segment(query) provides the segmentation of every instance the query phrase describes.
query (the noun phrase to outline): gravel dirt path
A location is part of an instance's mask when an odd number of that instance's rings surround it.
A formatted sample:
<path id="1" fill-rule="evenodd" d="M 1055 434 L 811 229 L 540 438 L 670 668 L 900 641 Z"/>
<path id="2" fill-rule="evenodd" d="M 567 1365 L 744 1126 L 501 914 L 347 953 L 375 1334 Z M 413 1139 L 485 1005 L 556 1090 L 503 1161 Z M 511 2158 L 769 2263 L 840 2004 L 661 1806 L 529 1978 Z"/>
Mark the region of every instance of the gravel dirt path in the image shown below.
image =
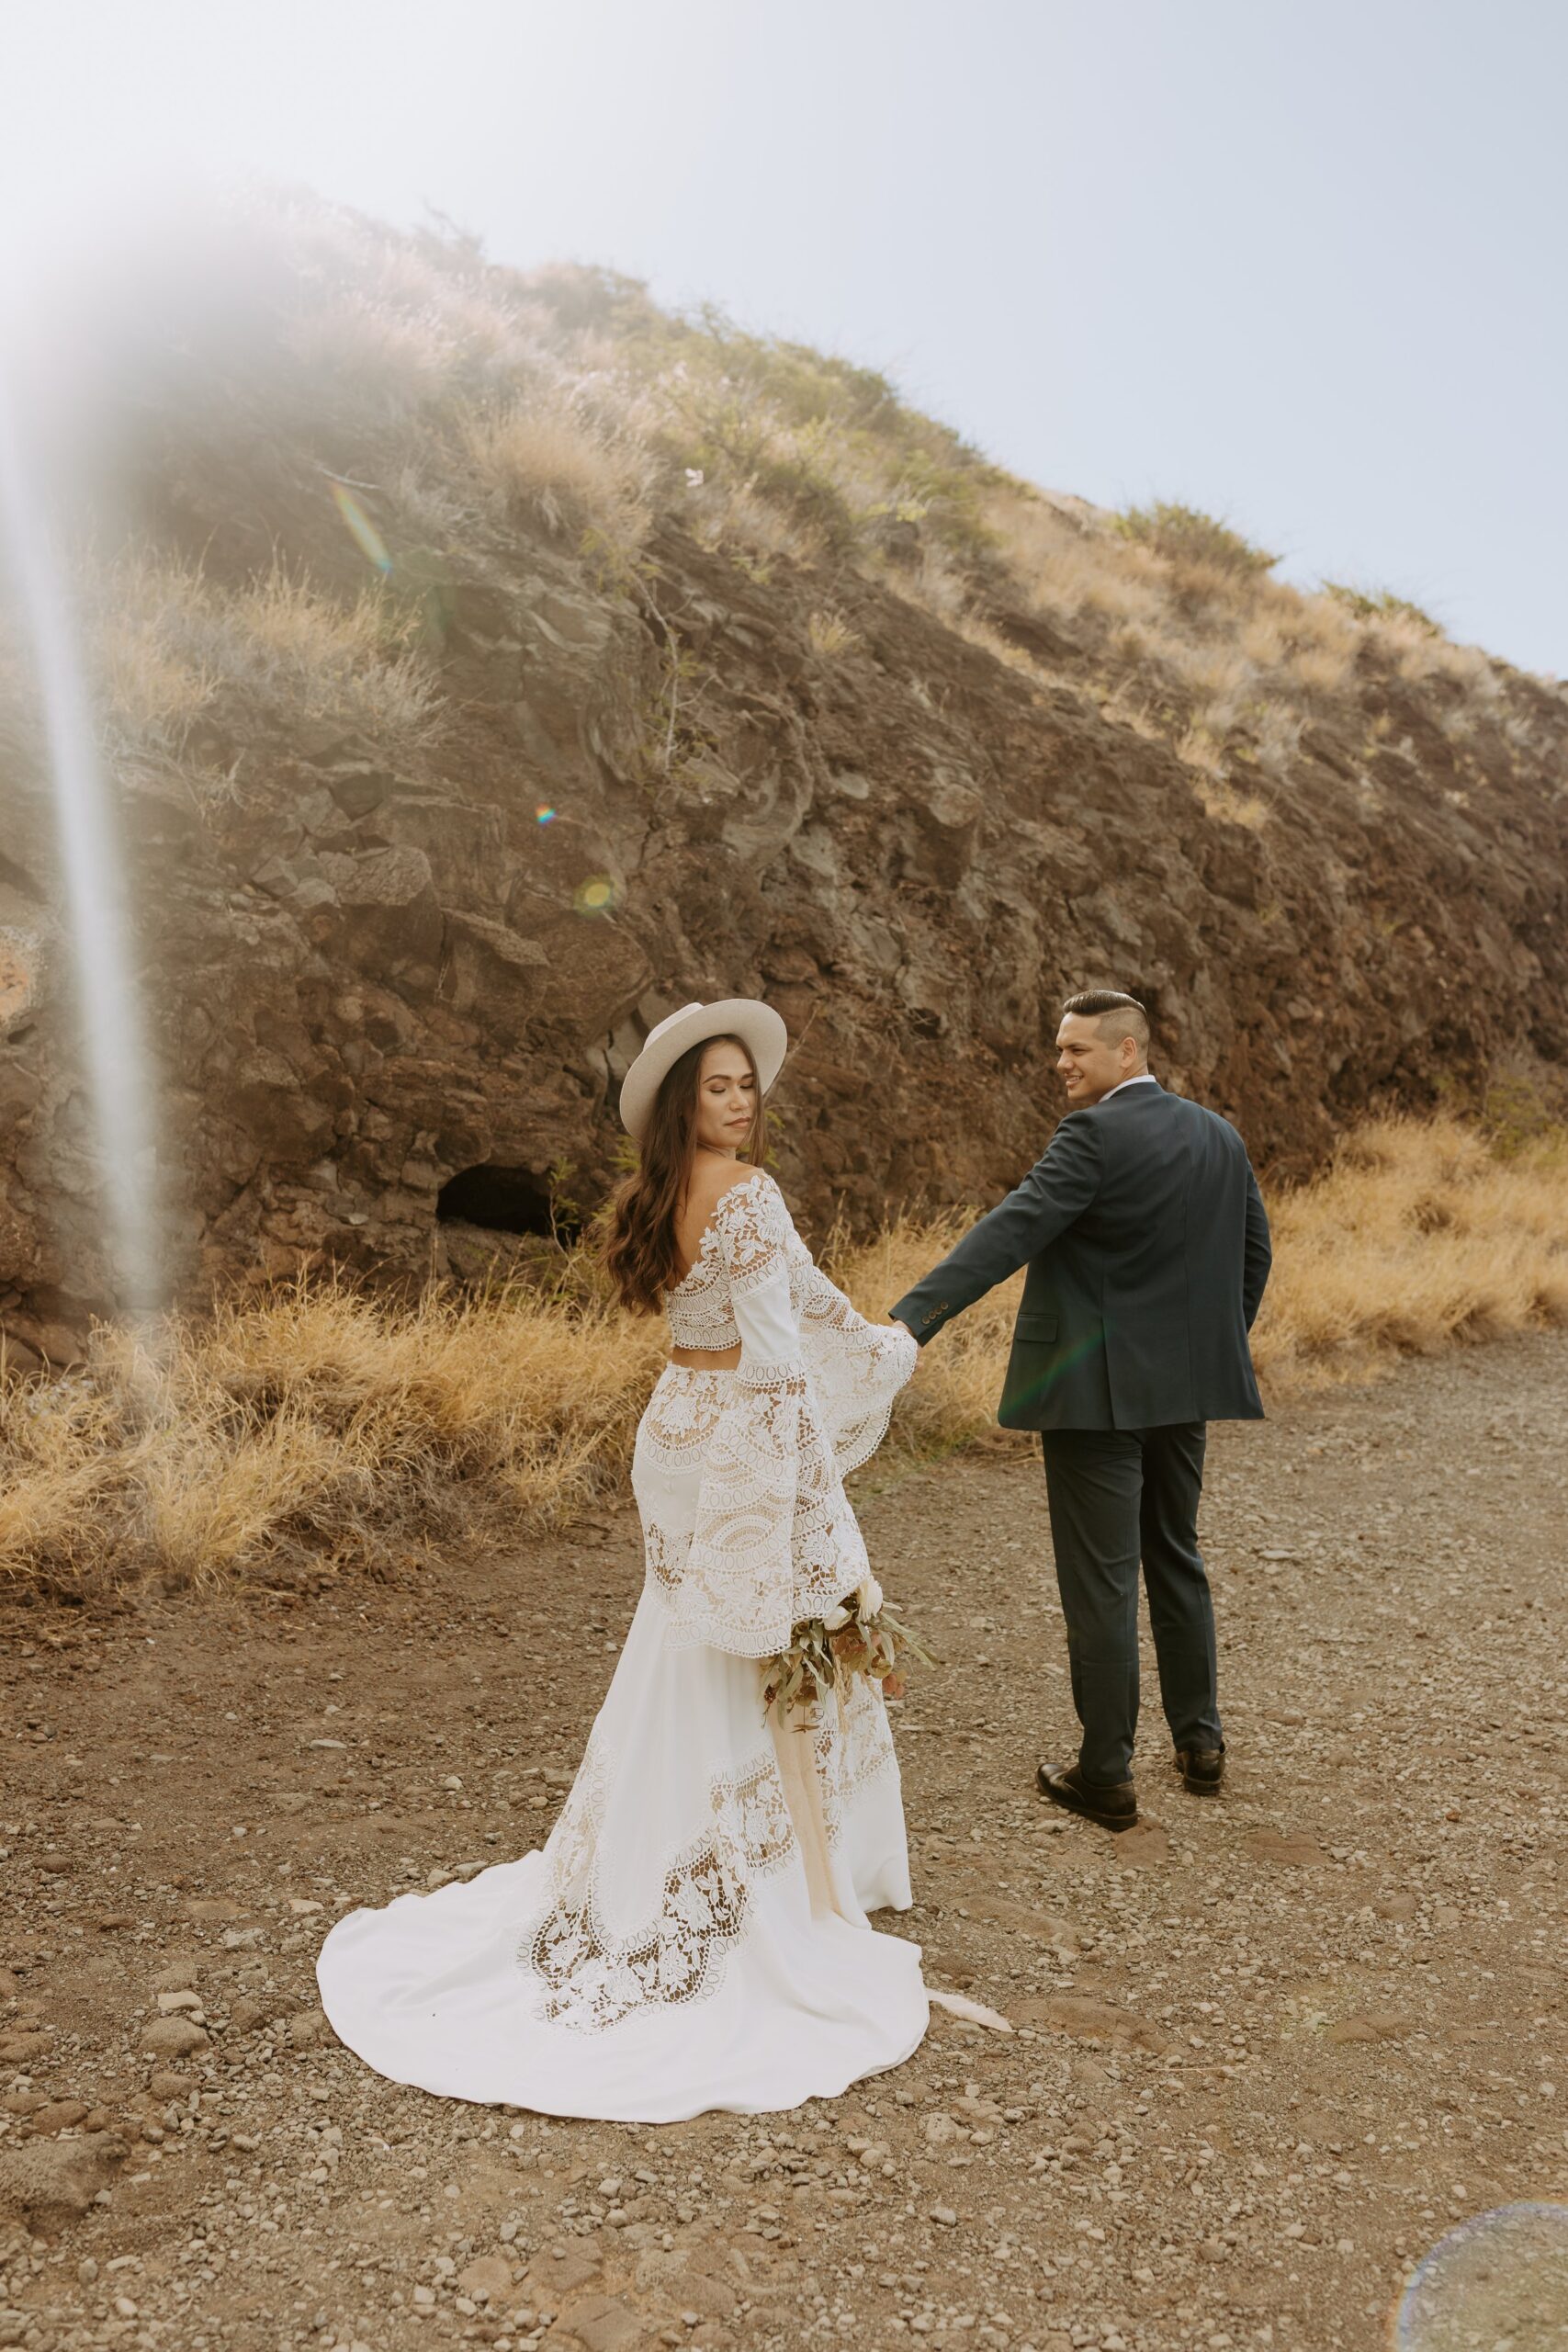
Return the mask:
<path id="1" fill-rule="evenodd" d="M 380 2082 L 334 2042 L 314 2001 L 313 1955 L 332 1913 L 537 1843 L 575 1765 L 642 1574 L 634 1518 L 619 1513 L 513 1557 L 457 1561 L 407 1587 L 0 1613 L 6 1702 L 0 1813 L 0 2346 L 252 2352 L 471 2342 L 584 2348 L 928 2344 L 1139 2352 L 1381 2346 L 1412 2266 L 1461 2219 L 1568 2188 L 1568 2035 L 1562 1996 L 1568 1340 L 1542 1336 L 1414 1366 L 1391 1383 L 1214 1433 L 1204 1529 L 1219 1608 L 1231 1777 L 1219 1802 L 1190 1799 L 1169 1773 L 1150 1658 L 1138 1759 L 1145 1826 L 1121 1839 L 1062 1818 L 1032 1794 L 1035 1761 L 1069 1753 L 1066 1669 L 1038 1458 L 961 1459 L 916 1473 L 873 1467 L 859 1493 L 876 1567 L 946 1657 L 898 1713 L 919 1905 L 891 1928 L 925 1944 L 932 1983 L 970 1988 L 1015 2021 L 1010 2038 L 939 2018 L 913 2061 L 830 2106 L 639 2131 L 461 2107 Z M 1457 2344 L 1562 2345 L 1546 2264 L 1501 2266 Z M 588 1633 L 569 1672 L 553 1664 L 543 1597 Z"/>

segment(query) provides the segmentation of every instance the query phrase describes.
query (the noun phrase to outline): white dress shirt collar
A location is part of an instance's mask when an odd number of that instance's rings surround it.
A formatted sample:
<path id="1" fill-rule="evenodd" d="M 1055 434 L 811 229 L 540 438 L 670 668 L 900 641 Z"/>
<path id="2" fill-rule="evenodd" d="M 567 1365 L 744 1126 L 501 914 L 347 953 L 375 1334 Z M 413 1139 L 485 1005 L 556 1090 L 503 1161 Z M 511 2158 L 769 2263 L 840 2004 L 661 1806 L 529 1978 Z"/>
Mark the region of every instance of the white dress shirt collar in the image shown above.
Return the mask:
<path id="1" fill-rule="evenodd" d="M 1158 1084 L 1152 1073 L 1145 1072 L 1136 1074 L 1110 1090 L 1100 1100 L 1107 1101 L 1117 1092 L 1122 1091 L 1127 1087 L 1141 1083 Z"/>

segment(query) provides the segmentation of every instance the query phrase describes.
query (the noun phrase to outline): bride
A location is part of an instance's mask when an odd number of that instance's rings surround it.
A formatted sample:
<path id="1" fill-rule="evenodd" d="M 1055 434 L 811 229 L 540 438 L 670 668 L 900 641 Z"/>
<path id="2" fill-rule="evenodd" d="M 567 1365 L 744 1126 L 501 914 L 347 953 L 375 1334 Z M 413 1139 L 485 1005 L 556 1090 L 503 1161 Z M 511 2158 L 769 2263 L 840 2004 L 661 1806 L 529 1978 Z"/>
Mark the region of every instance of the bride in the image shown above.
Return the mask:
<path id="1" fill-rule="evenodd" d="M 764 1704 L 762 1662 L 787 1647 L 796 1621 L 827 1616 L 870 1579 L 865 1551 L 841 1478 L 874 1451 L 918 1353 L 910 1333 L 868 1324 L 813 1263 L 763 1159 L 763 1098 L 785 1057 L 784 1022 L 761 1001 L 687 1005 L 652 1030 L 621 1091 L 622 1120 L 640 1147 L 638 1170 L 616 1199 L 605 1258 L 624 1303 L 637 1312 L 667 1311 L 673 1346 L 637 1432 L 632 1480 L 647 1546 L 645 1587 L 575 1781 L 543 1850 L 335 1924 L 317 1962 L 322 2005 L 339 2038 L 384 2075 L 446 2096 L 631 2123 L 674 2121 L 714 2108 L 747 2112 L 788 2109 L 904 2061 L 929 2025 L 919 1946 L 870 1928 L 867 1911 L 911 1905 L 899 1775 L 881 1693 L 861 1675 L 809 1730 Z"/>

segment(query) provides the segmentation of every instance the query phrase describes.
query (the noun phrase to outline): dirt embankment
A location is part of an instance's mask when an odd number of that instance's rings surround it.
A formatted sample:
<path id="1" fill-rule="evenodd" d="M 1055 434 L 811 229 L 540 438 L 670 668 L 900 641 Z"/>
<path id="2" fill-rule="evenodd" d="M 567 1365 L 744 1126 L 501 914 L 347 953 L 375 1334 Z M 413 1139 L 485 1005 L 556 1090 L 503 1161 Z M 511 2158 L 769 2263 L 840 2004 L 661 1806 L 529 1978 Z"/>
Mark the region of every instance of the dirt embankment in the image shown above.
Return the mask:
<path id="1" fill-rule="evenodd" d="M 1259 2346 L 1373 2352 L 1412 2265 L 1460 2219 L 1562 2191 L 1564 2178 L 1563 1549 L 1568 1348 L 1545 1335 L 1447 1359 L 1213 1436 L 1206 1518 L 1233 1771 L 1221 1802 L 1190 1801 L 1168 1776 L 1150 1660 L 1138 1767 L 1147 1826 L 1117 1841 L 1045 1810 L 1031 1789 L 1036 1758 L 1066 1752 L 1069 1716 L 1039 1472 L 1033 1456 L 867 1475 L 861 1507 L 877 1568 L 948 1660 L 919 1683 L 898 1725 L 916 1867 L 917 1909 L 886 1926 L 921 1940 L 933 1983 L 969 1987 L 1015 2019 L 1010 2039 L 938 2019 L 914 2060 L 835 2104 L 640 2132 L 460 2108 L 380 2082 L 333 2041 L 313 1999 L 312 1957 L 331 1914 L 536 1843 L 573 1771 L 641 1577 L 635 1524 L 623 1513 L 520 1557 L 468 1558 L 403 1589 L 351 1586 L 310 1604 L 146 1600 L 119 1614 L 14 1612 L 7 1622 L 0 2041 L 0 2341 L 39 2352 L 114 2344 L 163 2352 L 276 2352 L 463 2342 L 595 2352 L 660 2344 L 785 2352 L 829 2340 L 1145 2352 Z M 1543 2343 L 1505 2264 L 1472 2316 L 1481 2342 Z"/>

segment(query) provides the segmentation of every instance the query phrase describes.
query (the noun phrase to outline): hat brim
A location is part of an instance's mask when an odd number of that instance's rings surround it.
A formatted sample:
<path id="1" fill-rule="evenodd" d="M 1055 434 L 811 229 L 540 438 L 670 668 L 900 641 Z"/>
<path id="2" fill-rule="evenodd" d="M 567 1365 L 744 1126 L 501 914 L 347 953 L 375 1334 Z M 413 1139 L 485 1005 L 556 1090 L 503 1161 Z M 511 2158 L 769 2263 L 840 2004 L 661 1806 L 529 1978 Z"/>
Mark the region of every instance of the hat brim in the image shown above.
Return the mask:
<path id="1" fill-rule="evenodd" d="M 788 1036 L 783 1018 L 774 1009 L 757 1000 L 725 1000 L 711 1004 L 689 1006 L 664 1024 L 648 1041 L 626 1074 L 621 1089 L 620 1114 L 624 1127 L 640 1143 L 663 1080 L 679 1058 L 694 1046 L 718 1036 L 736 1035 L 747 1045 L 755 1062 L 761 1091 L 765 1095 L 776 1080 L 786 1057 Z"/>

